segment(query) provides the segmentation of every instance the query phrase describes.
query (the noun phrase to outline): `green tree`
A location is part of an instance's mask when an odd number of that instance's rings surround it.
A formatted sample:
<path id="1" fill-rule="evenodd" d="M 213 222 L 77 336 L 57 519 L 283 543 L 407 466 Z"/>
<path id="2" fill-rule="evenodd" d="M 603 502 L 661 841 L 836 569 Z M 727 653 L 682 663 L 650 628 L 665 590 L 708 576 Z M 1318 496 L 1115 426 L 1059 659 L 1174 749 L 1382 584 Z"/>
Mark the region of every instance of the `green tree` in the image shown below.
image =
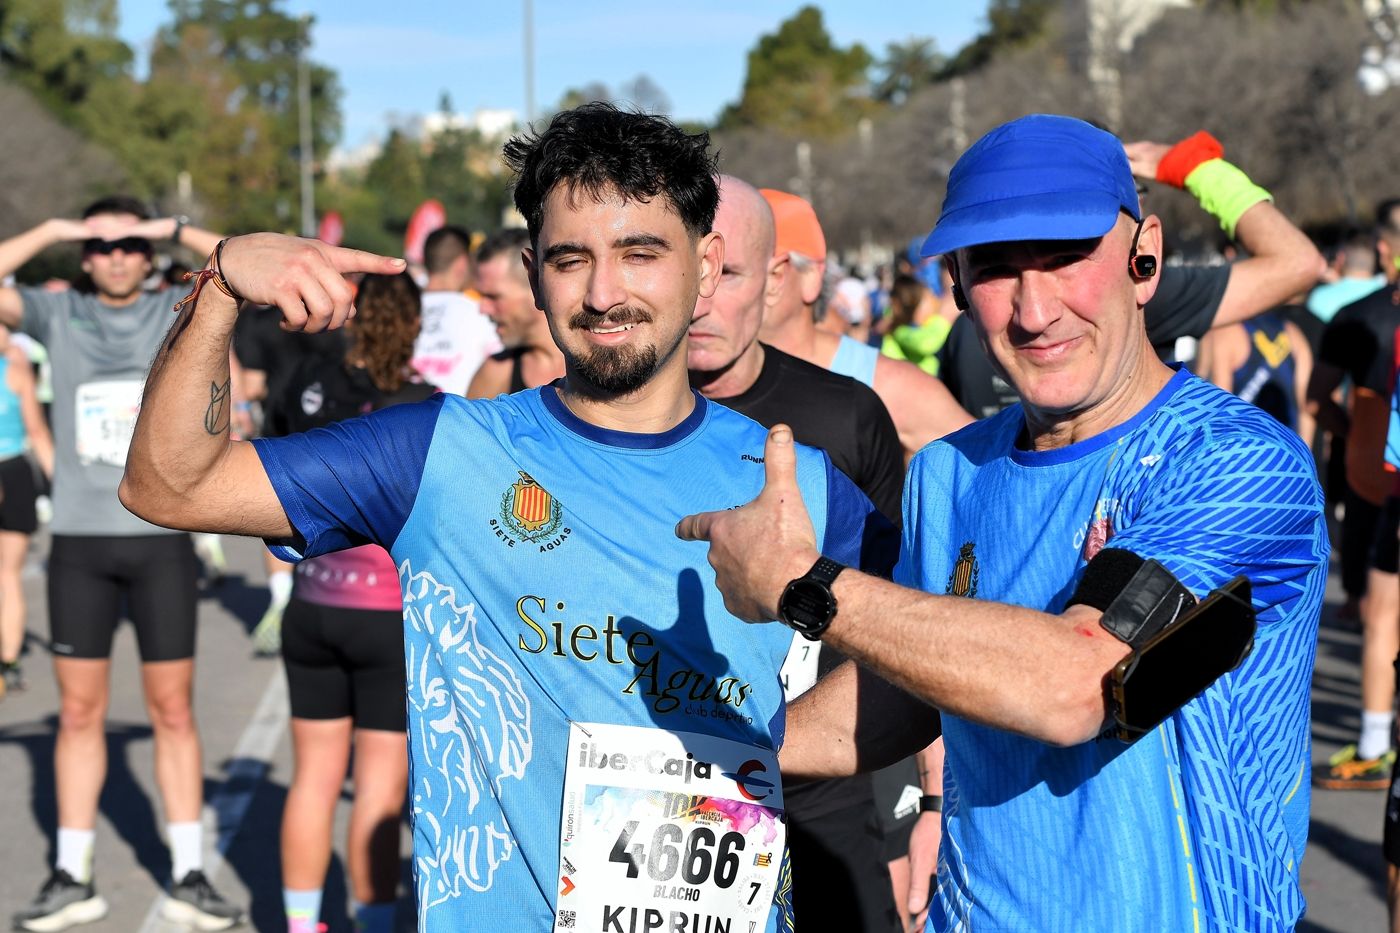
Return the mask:
<path id="1" fill-rule="evenodd" d="M 816 6 L 806 6 L 782 23 L 775 33 L 762 36 L 748 55 L 746 76 L 740 100 L 725 109 L 717 125 L 722 129 L 762 128 L 830 137 L 848 129 L 861 117 L 877 108 L 868 93 L 867 72 L 874 61 L 868 51 L 858 43 L 844 49 L 836 46 L 824 25 L 821 11 Z"/>
<path id="2" fill-rule="evenodd" d="M 986 14 L 987 28 L 949 60 L 938 77 L 945 79 L 967 74 L 982 68 L 1003 51 L 1025 46 L 1042 36 L 1049 15 L 1059 6 L 1059 0 L 991 0 Z"/>
<path id="3" fill-rule="evenodd" d="M 614 98 L 611 90 L 603 83 L 596 81 L 592 81 L 580 87 L 570 87 L 562 95 L 554 110 L 558 112 L 569 110 L 587 103 L 598 101 L 610 101 Z"/>
<path id="4" fill-rule="evenodd" d="M 211 210 L 209 221 L 236 230 L 256 228 L 295 229 L 298 182 L 299 135 L 297 101 L 297 58 L 309 40 L 310 20 L 299 20 L 282 12 L 280 0 L 171 0 L 173 22 L 158 32 L 151 60 L 151 74 L 144 90 L 137 130 L 148 138 L 138 142 L 110 141 L 129 156 L 147 145 L 166 151 L 168 159 L 156 159 L 150 171 L 167 173 L 165 178 L 146 177 L 146 184 L 157 190 L 168 190 L 181 170 L 191 173 L 196 197 Z M 313 63 L 309 69 L 314 131 L 313 156 L 318 165 L 340 135 L 339 86 L 333 71 Z"/>
<path id="5" fill-rule="evenodd" d="M 916 91 L 935 82 L 944 63 L 943 57 L 937 52 L 935 41 L 930 38 L 910 38 L 902 42 L 892 42 L 887 45 L 885 57 L 876 65 L 880 76 L 873 87 L 873 95 L 877 100 L 896 105 L 902 104 Z"/>
<path id="6" fill-rule="evenodd" d="M 83 107 L 91 101 L 92 94 L 104 84 L 117 83 L 130 86 L 131 49 L 116 36 L 117 15 L 116 0 L 3 0 L 0 4 L 0 61 L 7 76 L 28 89 L 68 121 L 80 124 Z"/>

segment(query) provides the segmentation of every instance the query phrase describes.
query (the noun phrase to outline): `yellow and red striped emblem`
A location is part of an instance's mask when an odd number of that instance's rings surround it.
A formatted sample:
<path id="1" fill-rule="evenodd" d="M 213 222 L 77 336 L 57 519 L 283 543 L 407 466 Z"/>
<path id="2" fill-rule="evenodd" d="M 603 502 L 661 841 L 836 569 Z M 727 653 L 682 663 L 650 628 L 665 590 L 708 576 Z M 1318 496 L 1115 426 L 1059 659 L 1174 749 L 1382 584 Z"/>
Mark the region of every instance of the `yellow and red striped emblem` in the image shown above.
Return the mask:
<path id="1" fill-rule="evenodd" d="M 513 484 L 513 498 L 511 510 L 512 517 L 528 532 L 536 531 L 551 520 L 553 499 L 549 493 L 537 484 L 533 478 L 523 471 L 519 471 L 520 480 Z"/>

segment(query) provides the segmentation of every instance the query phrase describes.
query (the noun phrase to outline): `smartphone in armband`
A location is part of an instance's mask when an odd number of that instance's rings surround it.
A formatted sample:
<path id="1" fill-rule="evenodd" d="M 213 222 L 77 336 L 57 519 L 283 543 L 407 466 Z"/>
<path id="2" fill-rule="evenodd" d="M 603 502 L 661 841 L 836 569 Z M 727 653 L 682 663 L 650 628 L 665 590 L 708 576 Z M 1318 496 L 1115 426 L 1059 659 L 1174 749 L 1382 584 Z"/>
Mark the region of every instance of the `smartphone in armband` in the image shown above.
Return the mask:
<path id="1" fill-rule="evenodd" d="M 1215 591 L 1116 665 L 1109 675 L 1109 695 L 1113 724 L 1108 734 L 1130 743 L 1153 729 L 1222 676 L 1238 667 L 1252 650 L 1256 625 L 1249 580 L 1241 575 Z"/>

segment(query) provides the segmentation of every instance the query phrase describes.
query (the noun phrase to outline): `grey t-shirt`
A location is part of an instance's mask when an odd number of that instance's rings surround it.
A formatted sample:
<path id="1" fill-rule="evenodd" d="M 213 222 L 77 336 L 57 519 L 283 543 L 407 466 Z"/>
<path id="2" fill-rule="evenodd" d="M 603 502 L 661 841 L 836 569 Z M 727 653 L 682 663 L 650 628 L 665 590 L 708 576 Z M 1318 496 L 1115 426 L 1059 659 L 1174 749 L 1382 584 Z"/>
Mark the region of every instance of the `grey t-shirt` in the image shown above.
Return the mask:
<path id="1" fill-rule="evenodd" d="M 117 492 L 148 368 L 175 317 L 171 312 L 179 293 L 145 293 L 124 308 L 105 305 L 95 296 L 71 290 L 54 293 L 38 289 L 19 289 L 24 307 L 20 330 L 46 346 L 51 360 L 53 390 L 52 423 L 55 446 L 52 533 L 66 535 L 127 536 L 174 533 L 136 518 L 121 505 Z"/>

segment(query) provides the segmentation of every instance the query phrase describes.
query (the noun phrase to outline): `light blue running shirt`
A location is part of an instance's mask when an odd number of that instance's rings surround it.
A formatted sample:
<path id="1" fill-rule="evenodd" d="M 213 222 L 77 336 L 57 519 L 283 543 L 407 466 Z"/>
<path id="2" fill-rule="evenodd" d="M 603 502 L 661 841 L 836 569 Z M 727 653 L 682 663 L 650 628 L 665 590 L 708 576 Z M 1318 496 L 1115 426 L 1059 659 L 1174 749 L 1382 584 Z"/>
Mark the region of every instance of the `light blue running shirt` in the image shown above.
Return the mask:
<path id="1" fill-rule="evenodd" d="M 550 930 L 559 893 L 560 818 L 570 722 L 601 722 L 708 734 L 775 750 L 783 740 L 784 708 L 778 672 L 793 636 L 783 625 L 746 625 L 726 613 L 707 560 L 707 544 L 676 539 L 674 526 L 685 514 L 746 504 L 762 489 L 765 428 L 696 394 L 694 410 L 679 426 L 658 435 L 603 430 L 574 417 L 551 386 L 484 402 L 443 395 L 294 436 L 254 443 L 300 541 L 276 543 L 279 556 L 296 560 L 367 542 L 387 547 L 399 568 L 404 600 L 415 878 L 421 931 Z M 820 451 L 798 446 L 798 479 L 825 555 L 844 562 L 889 569 L 898 542 L 861 492 Z M 760 930 L 791 921 L 783 887 Z"/>
<path id="2" fill-rule="evenodd" d="M 1015 447 L 1025 421 L 1019 404 L 933 444 L 915 457 L 906 489 L 904 547 L 895 579 L 919 588 L 1060 613 L 1073 593 L 1088 558 L 1105 544 L 1160 561 L 1200 597 L 1241 573 L 1251 580 L 1259 630 L 1251 657 L 1132 746 L 1107 738 L 1061 749 L 944 714 L 946 761 L 943 840 L 930 931 L 1193 930 L 1256 932 L 1292 930 L 1305 908 L 1297 876 L 1308 828 L 1310 680 L 1329 551 L 1320 492 L 1311 459 L 1298 438 L 1265 413 L 1180 370 L 1143 411 L 1115 429 L 1065 448 L 1036 452 Z"/>
<path id="3" fill-rule="evenodd" d="M 842 335 L 839 340 L 838 347 L 828 368 L 833 372 L 846 376 L 873 388 L 876 368 L 880 355 L 879 349 Z"/>

